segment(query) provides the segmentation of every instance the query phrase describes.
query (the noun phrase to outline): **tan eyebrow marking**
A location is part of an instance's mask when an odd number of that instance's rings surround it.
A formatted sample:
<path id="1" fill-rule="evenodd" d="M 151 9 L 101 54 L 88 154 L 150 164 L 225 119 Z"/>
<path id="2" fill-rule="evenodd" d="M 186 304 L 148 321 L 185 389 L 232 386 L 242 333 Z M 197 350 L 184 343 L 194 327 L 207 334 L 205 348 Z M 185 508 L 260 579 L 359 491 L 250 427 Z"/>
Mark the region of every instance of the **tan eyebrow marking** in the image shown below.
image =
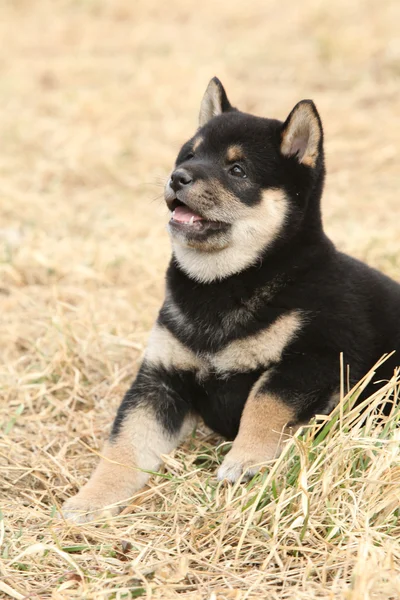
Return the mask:
<path id="1" fill-rule="evenodd" d="M 228 148 L 226 157 L 229 162 L 239 161 L 244 159 L 245 157 L 242 147 L 239 145 L 233 145 Z"/>
<path id="2" fill-rule="evenodd" d="M 193 146 L 193 152 L 195 152 L 204 140 L 202 136 L 198 136 L 194 141 Z"/>

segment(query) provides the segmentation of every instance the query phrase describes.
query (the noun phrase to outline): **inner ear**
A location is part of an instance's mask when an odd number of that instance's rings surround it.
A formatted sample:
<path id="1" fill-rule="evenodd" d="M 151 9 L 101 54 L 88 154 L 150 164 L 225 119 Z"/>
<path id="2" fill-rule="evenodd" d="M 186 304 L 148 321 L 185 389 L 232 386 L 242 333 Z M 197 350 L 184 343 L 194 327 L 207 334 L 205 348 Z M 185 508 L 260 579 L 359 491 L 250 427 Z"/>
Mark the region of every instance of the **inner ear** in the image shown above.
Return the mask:
<path id="1" fill-rule="evenodd" d="M 210 119 L 223 113 L 232 110 L 232 107 L 227 97 L 224 87 L 217 77 L 214 77 L 209 83 L 201 103 L 199 118 L 199 127 L 204 126 Z"/>
<path id="2" fill-rule="evenodd" d="M 306 165 L 310 167 L 315 167 L 320 150 L 320 143 L 322 140 L 322 128 L 321 121 L 314 103 L 310 100 L 303 100 L 296 105 L 289 115 L 282 128 L 281 153 L 286 156 L 295 156 L 299 163 Z"/>

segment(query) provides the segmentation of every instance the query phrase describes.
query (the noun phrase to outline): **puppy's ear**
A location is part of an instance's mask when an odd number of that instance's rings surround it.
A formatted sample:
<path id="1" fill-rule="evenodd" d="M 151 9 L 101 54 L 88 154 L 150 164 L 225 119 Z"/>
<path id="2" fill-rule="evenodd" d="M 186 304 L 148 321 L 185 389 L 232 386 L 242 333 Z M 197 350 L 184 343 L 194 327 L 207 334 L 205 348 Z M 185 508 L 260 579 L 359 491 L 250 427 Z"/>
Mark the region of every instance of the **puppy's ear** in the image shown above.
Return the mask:
<path id="1" fill-rule="evenodd" d="M 311 167 L 315 167 L 322 145 L 323 132 L 320 118 L 314 103 L 310 100 L 301 100 L 294 108 L 289 115 L 282 127 L 281 142 L 281 151 L 284 156 L 292 156 L 296 157 L 299 163 Z"/>
<path id="2" fill-rule="evenodd" d="M 213 77 L 209 83 L 202 100 L 199 117 L 199 127 L 203 126 L 212 118 L 233 109 L 227 97 L 224 87 L 217 77 Z"/>

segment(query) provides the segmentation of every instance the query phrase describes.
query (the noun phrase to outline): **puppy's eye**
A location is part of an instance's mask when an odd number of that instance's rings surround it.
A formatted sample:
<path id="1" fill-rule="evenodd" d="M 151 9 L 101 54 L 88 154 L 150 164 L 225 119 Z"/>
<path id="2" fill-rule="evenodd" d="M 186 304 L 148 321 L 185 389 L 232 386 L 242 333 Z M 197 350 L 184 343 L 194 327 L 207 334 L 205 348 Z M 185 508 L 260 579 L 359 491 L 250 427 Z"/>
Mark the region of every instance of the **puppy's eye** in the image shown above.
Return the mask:
<path id="1" fill-rule="evenodd" d="M 185 157 L 184 161 L 188 161 L 194 158 L 194 154 L 193 152 L 189 152 Z"/>
<path id="2" fill-rule="evenodd" d="M 247 176 L 243 168 L 240 166 L 236 164 L 230 168 L 229 173 L 233 176 L 242 178 L 246 178 Z"/>

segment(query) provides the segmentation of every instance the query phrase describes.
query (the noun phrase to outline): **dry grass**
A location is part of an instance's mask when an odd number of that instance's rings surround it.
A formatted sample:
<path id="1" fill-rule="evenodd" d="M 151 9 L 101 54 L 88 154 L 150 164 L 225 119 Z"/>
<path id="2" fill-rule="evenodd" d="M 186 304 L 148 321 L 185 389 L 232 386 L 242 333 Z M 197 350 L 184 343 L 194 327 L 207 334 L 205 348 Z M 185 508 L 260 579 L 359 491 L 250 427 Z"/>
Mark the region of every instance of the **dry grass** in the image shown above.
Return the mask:
<path id="1" fill-rule="evenodd" d="M 216 2 L 99 0 L 3 0 L 0 6 L 1 185 L 0 228 L 1 377 L 0 492 L 0 597 L 23 599 L 200 598 L 218 600 L 230 598 L 383 600 L 400 598 L 399 457 L 398 412 L 378 427 L 372 417 L 349 428 L 352 412 L 338 413 L 338 420 L 325 428 L 317 448 L 309 432 L 289 445 L 283 458 L 247 486 L 218 486 L 213 474 L 226 448 L 202 430 L 167 460 L 167 467 L 124 514 L 103 525 L 78 527 L 54 520 L 54 508 L 87 480 L 122 394 L 134 374 L 163 293 L 163 274 L 169 253 L 161 186 L 180 144 L 194 129 L 200 98 L 211 75 L 219 74 L 235 104 L 260 114 L 284 118 L 299 98 L 314 97 L 325 122 L 328 176 L 324 207 L 327 229 L 339 246 L 399 279 L 400 239 L 398 222 L 399 144 L 398 86 L 400 77 L 399 0 L 365 1 Z"/>

